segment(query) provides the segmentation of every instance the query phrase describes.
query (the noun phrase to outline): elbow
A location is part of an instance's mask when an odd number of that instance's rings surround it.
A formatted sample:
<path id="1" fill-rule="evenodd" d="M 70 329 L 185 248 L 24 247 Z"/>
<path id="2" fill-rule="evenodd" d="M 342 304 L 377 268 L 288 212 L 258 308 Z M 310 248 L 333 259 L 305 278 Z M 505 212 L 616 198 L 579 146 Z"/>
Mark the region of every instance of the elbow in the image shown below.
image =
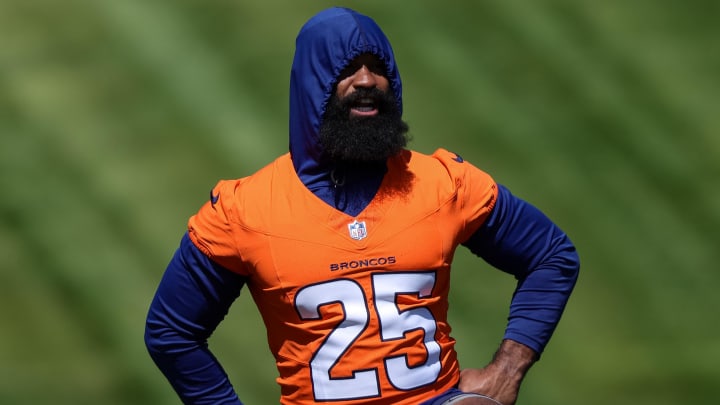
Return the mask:
<path id="1" fill-rule="evenodd" d="M 574 244 L 570 243 L 570 247 L 568 257 L 568 266 L 571 272 L 576 278 L 579 274 L 580 268 L 580 258 L 577 250 Z"/>
<path id="2" fill-rule="evenodd" d="M 156 307 L 152 305 L 146 319 L 144 333 L 144 340 L 145 346 L 150 356 L 157 362 L 163 358 L 172 355 L 175 350 L 186 342 L 181 337 L 180 333 L 172 327 L 172 323 L 158 311 Z"/>
<path id="3" fill-rule="evenodd" d="M 206 338 L 192 333 L 182 328 L 175 323 L 165 319 L 161 316 L 153 316 L 152 310 L 146 321 L 144 335 L 144 342 L 147 350 L 152 359 L 157 363 L 172 359 L 176 357 L 193 351 L 207 344 Z"/>
<path id="4" fill-rule="evenodd" d="M 156 360 L 160 357 L 165 353 L 163 341 L 163 335 L 160 328 L 149 318 L 146 321 L 144 333 L 144 341 L 146 349 L 151 357 Z"/>
<path id="5" fill-rule="evenodd" d="M 561 237 L 555 238 L 551 252 L 539 267 L 545 268 L 552 268 L 556 269 L 558 280 L 562 279 L 564 283 L 569 284 L 573 286 L 577 280 L 580 270 L 580 258 L 575 245 L 571 242 L 567 236 L 563 233 Z"/>
<path id="6" fill-rule="evenodd" d="M 559 267 L 564 278 L 571 280 L 573 287 L 576 282 L 579 276 L 580 270 L 580 258 L 578 253 L 574 245 L 571 244 L 563 250 L 561 256 L 560 254 L 562 264 Z"/>

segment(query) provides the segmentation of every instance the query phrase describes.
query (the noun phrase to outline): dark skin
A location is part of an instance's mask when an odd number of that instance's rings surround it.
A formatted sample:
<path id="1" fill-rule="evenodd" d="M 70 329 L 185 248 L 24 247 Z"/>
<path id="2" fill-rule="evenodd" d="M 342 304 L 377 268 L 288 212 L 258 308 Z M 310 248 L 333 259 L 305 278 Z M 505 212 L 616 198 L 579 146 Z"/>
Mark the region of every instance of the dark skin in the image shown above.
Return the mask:
<path id="1" fill-rule="evenodd" d="M 390 86 L 389 81 L 386 77 L 383 63 L 377 56 L 368 53 L 364 53 L 355 58 L 341 73 L 336 84 L 336 95 L 341 99 L 351 94 L 358 88 L 376 88 L 385 92 L 389 90 Z M 375 107 L 370 105 L 351 109 L 351 117 L 373 116 L 378 114 L 379 112 Z"/>
<path id="2" fill-rule="evenodd" d="M 477 369 L 470 368 L 461 370 L 459 389 L 466 392 L 474 392 L 489 396 L 504 405 L 514 405 L 517 399 L 521 383 L 525 375 L 537 358 L 537 353 L 525 345 L 506 339 L 502 343 L 491 362 L 483 368 Z M 481 404 L 488 404 L 482 400 L 468 399 L 458 403 L 464 405 Z"/>
<path id="3" fill-rule="evenodd" d="M 471 368 L 461 370 L 460 376 L 459 389 L 465 392 L 482 394 L 490 397 L 504 405 L 515 405 L 521 383 L 525 375 L 537 358 L 537 352 L 520 343 L 506 339 L 501 344 L 490 363 L 482 369 Z M 336 93 L 338 97 L 342 98 L 352 93 L 359 88 L 377 88 L 383 91 L 389 91 L 389 82 L 385 75 L 384 66 L 377 56 L 367 53 L 360 55 L 351 62 L 340 75 L 336 88 Z M 378 110 L 373 105 L 363 105 L 350 111 L 351 117 L 370 116 L 378 114 Z M 469 398 L 457 403 L 464 405 L 485 405 L 489 403 L 487 399 L 477 398 Z"/>

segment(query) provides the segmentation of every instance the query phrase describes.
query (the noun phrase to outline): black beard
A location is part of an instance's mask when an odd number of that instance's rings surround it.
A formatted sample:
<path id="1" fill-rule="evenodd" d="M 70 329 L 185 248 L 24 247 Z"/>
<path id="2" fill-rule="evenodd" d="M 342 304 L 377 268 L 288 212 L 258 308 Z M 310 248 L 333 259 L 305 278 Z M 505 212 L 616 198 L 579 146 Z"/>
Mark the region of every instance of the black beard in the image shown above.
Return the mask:
<path id="1" fill-rule="evenodd" d="M 384 92 L 376 88 L 361 88 L 341 100 L 335 93 L 330 97 L 319 131 L 319 140 L 325 158 L 333 162 L 357 163 L 376 162 L 384 162 L 387 158 L 397 155 L 406 145 L 408 141 L 407 133 L 409 129 L 408 125 L 401 119 L 401 115 L 394 96 L 391 91 Z M 379 114 L 369 117 L 350 117 L 351 107 L 357 104 L 358 98 L 370 97 L 374 99 Z"/>

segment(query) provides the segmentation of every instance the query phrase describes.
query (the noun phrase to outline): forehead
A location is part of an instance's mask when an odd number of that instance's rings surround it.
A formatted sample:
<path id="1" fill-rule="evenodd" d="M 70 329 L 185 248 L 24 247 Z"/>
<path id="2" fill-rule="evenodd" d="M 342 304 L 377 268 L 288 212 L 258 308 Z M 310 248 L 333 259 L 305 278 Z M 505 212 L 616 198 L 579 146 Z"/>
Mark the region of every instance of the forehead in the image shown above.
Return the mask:
<path id="1" fill-rule="evenodd" d="M 350 63 L 350 65 L 354 65 L 373 64 L 383 63 L 381 59 L 378 55 L 369 52 L 365 52 L 360 54 L 353 59 Z"/>
<path id="2" fill-rule="evenodd" d="M 349 76 L 364 66 L 373 72 L 379 74 L 386 76 L 386 66 L 382 59 L 374 53 L 367 52 L 360 54 L 353 59 L 344 67 L 337 80 L 341 80 L 346 77 Z"/>

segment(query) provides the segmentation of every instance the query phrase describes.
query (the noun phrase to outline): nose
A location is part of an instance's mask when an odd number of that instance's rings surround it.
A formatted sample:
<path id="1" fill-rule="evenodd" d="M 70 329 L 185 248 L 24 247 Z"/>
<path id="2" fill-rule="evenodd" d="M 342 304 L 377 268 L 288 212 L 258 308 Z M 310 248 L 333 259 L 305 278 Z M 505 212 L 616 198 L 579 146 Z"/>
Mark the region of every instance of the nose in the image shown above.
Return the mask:
<path id="1" fill-rule="evenodd" d="M 357 88 L 361 87 L 366 88 L 373 88 L 377 86 L 377 79 L 375 74 L 364 64 L 360 69 L 358 69 L 354 75 L 353 80 L 353 87 Z"/>

